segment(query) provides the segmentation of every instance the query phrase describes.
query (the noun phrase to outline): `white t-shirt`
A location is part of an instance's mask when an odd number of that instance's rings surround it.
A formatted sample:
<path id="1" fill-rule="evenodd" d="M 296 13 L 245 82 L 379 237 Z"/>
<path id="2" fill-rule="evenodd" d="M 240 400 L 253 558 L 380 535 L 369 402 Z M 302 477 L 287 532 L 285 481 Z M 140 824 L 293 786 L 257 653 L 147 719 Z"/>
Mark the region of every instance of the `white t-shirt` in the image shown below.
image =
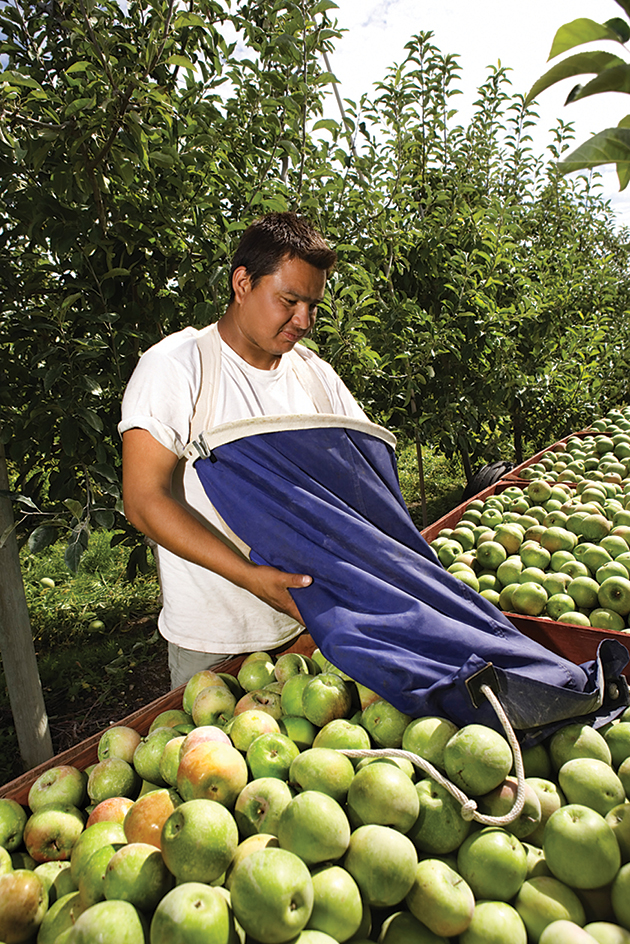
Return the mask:
<path id="1" fill-rule="evenodd" d="M 216 653 L 236 653 L 271 648 L 284 644 L 302 630 L 301 625 L 225 579 L 160 547 L 158 555 L 164 604 L 158 622 L 161 633 L 167 640 L 187 649 Z M 191 423 L 201 384 L 201 357 L 196 341 L 199 331 L 189 327 L 162 340 L 142 355 L 126 389 L 122 405 L 122 419 L 118 427 L 120 434 L 132 428 L 145 428 L 159 442 L 180 458 L 190 438 Z M 215 415 L 215 425 L 255 416 L 316 412 L 315 407 L 285 357 L 274 370 L 262 370 L 251 366 L 221 340 L 221 368 Z M 182 502 L 196 517 L 228 543 L 220 521 L 206 495 L 191 461 L 181 461 Z M 365 419 L 365 415 L 332 367 L 308 349 L 300 347 L 325 387 L 335 413 Z"/>

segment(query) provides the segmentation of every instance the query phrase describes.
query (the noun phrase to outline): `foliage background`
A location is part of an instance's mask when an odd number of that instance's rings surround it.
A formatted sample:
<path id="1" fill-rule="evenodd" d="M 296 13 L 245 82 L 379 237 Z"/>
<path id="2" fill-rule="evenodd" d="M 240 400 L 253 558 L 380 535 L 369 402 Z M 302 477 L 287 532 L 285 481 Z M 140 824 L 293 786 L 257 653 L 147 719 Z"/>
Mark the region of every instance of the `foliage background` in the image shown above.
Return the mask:
<path id="1" fill-rule="evenodd" d="M 106 527 L 131 548 L 129 571 L 148 566 L 145 548 L 122 517 L 117 424 L 122 393 L 140 352 L 159 338 L 188 324 L 203 326 L 220 315 L 227 301 L 226 266 L 241 231 L 252 218 L 271 209 L 297 209 L 316 221 L 341 255 L 313 340 L 377 422 L 385 423 L 405 440 L 460 456 L 468 479 L 480 463 L 515 458 L 588 422 L 594 413 L 627 399 L 628 244 L 591 174 L 561 178 L 555 162 L 570 147 L 571 126 L 559 121 L 544 157 L 531 152 L 528 133 L 536 119 L 535 106 L 512 90 L 505 69 L 491 69 L 466 127 L 457 119 L 458 59 L 435 48 L 428 33 L 410 38 L 404 59 L 358 102 L 345 102 L 345 120 L 324 119 L 322 102 L 334 79 L 324 63 L 338 36 L 333 0 L 243 0 L 231 4 L 224 0 L 139 0 L 123 6 L 111 0 L 49 0 L 45 5 L 13 0 L 0 11 L 2 71 L 0 77 L 0 434 L 14 479 L 20 530 L 34 552 L 67 535 L 66 565 L 75 571 L 94 528 Z"/>

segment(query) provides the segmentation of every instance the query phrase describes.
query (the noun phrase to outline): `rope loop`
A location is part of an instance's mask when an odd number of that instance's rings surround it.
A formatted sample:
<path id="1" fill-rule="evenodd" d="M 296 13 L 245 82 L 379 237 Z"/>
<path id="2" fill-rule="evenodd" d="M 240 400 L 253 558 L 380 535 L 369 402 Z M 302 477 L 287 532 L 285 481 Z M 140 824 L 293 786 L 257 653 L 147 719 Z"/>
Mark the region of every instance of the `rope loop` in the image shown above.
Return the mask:
<path id="1" fill-rule="evenodd" d="M 339 752 L 350 758 L 381 757 L 401 758 L 409 761 L 450 793 L 461 805 L 460 816 L 467 821 L 474 820 L 482 825 L 504 827 L 515 821 L 520 815 L 524 807 L 525 795 L 525 774 L 520 745 L 510 722 L 497 696 L 489 686 L 484 684 L 480 689 L 494 709 L 503 727 L 513 755 L 517 784 L 517 791 L 515 801 L 511 810 L 503 816 L 491 816 L 479 812 L 476 801 L 469 797 L 428 761 L 415 753 L 396 748 L 367 749 L 363 750 L 339 748 Z"/>

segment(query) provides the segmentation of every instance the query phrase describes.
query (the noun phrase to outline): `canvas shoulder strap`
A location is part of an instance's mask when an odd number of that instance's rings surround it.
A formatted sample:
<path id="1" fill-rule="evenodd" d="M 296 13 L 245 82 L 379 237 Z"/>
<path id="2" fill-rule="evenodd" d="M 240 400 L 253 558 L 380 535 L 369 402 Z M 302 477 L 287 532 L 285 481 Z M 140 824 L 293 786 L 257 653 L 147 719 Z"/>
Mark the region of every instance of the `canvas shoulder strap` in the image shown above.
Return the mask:
<path id="1" fill-rule="evenodd" d="M 301 345 L 297 345 L 288 355 L 292 369 L 301 385 L 312 401 L 318 413 L 332 414 L 334 410 L 329 396 L 308 355 L 300 353 L 308 350 Z"/>
<path id="2" fill-rule="evenodd" d="M 190 437 L 191 442 L 195 440 L 202 431 L 213 427 L 218 391 L 221 366 L 221 341 L 216 322 L 199 332 L 197 340 L 201 363 L 201 383 L 191 422 Z"/>

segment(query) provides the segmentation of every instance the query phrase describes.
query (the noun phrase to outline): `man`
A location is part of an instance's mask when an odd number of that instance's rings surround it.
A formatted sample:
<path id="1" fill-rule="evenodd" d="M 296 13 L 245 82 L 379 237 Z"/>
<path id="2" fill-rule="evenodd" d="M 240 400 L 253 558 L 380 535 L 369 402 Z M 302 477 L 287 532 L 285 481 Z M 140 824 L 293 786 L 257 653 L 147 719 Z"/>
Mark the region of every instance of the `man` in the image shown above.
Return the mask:
<path id="1" fill-rule="evenodd" d="M 123 440 L 123 493 L 125 512 L 130 522 L 156 542 L 164 604 L 157 624 L 168 643 L 172 687 L 182 684 L 195 673 L 238 653 L 277 648 L 289 643 L 304 627 L 299 611 L 289 591 L 310 585 L 310 575 L 286 573 L 250 562 L 230 540 L 199 482 L 192 463 L 181 458 L 201 418 L 214 426 L 252 416 L 325 412 L 364 418 L 363 412 L 332 368 L 299 342 L 312 330 L 329 272 L 336 262 L 336 254 L 306 221 L 292 213 L 271 213 L 252 224 L 244 233 L 231 267 L 231 295 L 227 310 L 217 324 L 201 331 L 189 327 L 159 342 L 142 356 L 125 392 L 119 429 Z"/>

